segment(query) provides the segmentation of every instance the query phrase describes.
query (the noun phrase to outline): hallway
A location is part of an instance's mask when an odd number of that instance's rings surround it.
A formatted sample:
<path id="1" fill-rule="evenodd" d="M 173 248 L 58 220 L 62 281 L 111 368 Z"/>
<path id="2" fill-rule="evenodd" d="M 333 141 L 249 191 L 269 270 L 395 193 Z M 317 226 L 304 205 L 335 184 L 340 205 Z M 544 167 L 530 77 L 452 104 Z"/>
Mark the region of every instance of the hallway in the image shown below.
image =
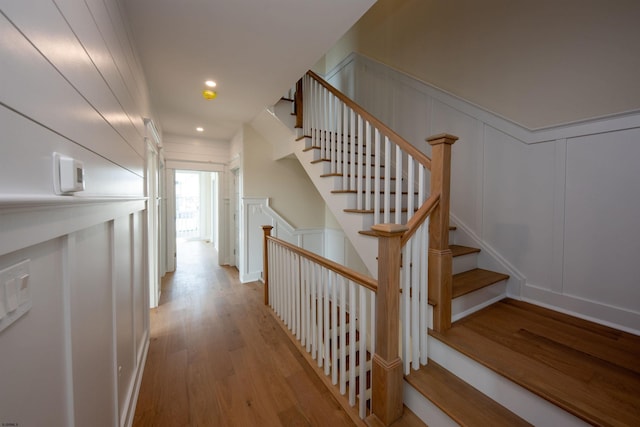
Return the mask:
<path id="1" fill-rule="evenodd" d="M 211 244 L 199 241 L 179 242 L 176 272 L 167 274 L 163 280 L 160 306 L 150 312 L 151 332 L 149 350 L 133 426 L 353 426 L 348 415 L 344 412 L 277 324 L 262 302 L 263 288 L 260 282 L 240 284 L 236 268 L 218 266 L 215 251 Z"/>

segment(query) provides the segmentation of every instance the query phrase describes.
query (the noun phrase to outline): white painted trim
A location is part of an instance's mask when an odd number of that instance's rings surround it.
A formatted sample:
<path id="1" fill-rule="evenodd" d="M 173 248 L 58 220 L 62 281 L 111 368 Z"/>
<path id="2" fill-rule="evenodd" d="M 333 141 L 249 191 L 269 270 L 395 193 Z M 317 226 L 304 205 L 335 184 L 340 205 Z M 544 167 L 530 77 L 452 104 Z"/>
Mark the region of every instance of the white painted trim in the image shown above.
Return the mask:
<path id="1" fill-rule="evenodd" d="M 417 416 L 426 424 L 431 426 L 446 427 L 455 427 L 459 425 L 439 408 L 419 392 L 405 380 L 403 382 L 404 404 Z"/>
<path id="2" fill-rule="evenodd" d="M 0 205 L 0 254 L 8 253 L 37 244 L 41 242 L 65 235 L 145 209 L 145 198 L 126 199 L 87 199 L 70 197 L 67 204 L 67 197 L 62 201 L 51 202 L 49 198 L 26 200 L 19 203 Z"/>
<path id="3" fill-rule="evenodd" d="M 417 91 L 435 99 L 460 112 L 481 121 L 490 126 L 513 137 L 526 144 L 532 144 L 603 133 L 640 127 L 640 110 L 635 110 L 598 117 L 586 118 L 582 120 L 545 127 L 537 128 L 529 128 L 525 126 L 461 98 L 453 94 L 428 83 L 417 79 L 400 70 L 394 68 L 358 53 L 352 52 L 327 74 L 326 80 L 329 80 L 343 69 L 352 63 L 376 69 L 387 74 L 391 71 L 395 79 Z"/>
<path id="4" fill-rule="evenodd" d="M 165 169 L 188 170 L 210 172 L 225 172 L 225 163 L 207 162 L 200 162 L 181 160 L 166 160 Z"/>
<path id="5" fill-rule="evenodd" d="M 241 230 L 241 242 L 240 261 L 238 265 L 240 280 L 243 283 L 260 280 L 262 277 L 262 268 L 255 271 L 250 271 L 249 264 L 249 257 L 254 257 L 262 253 L 262 239 L 258 248 L 257 243 L 252 246 L 249 236 L 250 231 L 249 226 L 250 220 L 249 216 L 255 211 L 263 214 L 268 218 L 267 225 L 273 226 L 272 235 L 279 238 L 306 249 L 311 250 L 311 245 L 306 242 L 315 236 L 320 239 L 317 245 L 323 253 L 325 241 L 325 228 L 295 228 L 278 213 L 270 207 L 270 199 L 265 197 L 242 197 L 242 203 L 241 222 L 240 226 Z M 322 252 L 317 255 L 324 255 Z M 253 234 L 257 231 L 253 229 Z"/>
<path id="6" fill-rule="evenodd" d="M 149 118 L 144 118 L 143 120 L 147 128 L 148 132 L 148 134 L 152 136 L 154 144 L 155 144 L 156 148 L 162 148 L 162 140 L 159 133 L 157 128 L 153 120 Z"/>
<path id="7" fill-rule="evenodd" d="M 138 359 L 137 369 L 134 381 L 134 385 L 128 403 L 128 409 L 123 426 L 130 427 L 132 426 L 136 410 L 138 398 L 143 376 L 149 347 L 149 330 L 147 329 L 144 335 L 144 345 L 141 349 Z"/>
<path id="8" fill-rule="evenodd" d="M 622 309 L 622 308 L 609 305 L 579 297 L 565 294 L 559 294 L 547 289 L 543 289 L 527 283 L 524 287 L 521 299 L 526 302 L 596 323 L 627 332 L 636 335 L 640 335 L 640 313 Z M 636 325 L 635 328 L 627 325 Z"/>

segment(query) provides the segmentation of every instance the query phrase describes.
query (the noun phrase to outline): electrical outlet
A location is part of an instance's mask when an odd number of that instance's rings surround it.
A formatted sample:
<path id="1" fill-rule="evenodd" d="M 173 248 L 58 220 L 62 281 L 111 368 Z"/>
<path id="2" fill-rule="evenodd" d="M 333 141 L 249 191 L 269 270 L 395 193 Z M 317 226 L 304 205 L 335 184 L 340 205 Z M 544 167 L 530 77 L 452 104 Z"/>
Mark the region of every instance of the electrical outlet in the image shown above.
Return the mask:
<path id="1" fill-rule="evenodd" d="M 29 282 L 29 266 L 30 260 L 27 259 L 4 269 L 0 271 L 0 332 L 6 328 L 27 312 L 32 305 Z"/>

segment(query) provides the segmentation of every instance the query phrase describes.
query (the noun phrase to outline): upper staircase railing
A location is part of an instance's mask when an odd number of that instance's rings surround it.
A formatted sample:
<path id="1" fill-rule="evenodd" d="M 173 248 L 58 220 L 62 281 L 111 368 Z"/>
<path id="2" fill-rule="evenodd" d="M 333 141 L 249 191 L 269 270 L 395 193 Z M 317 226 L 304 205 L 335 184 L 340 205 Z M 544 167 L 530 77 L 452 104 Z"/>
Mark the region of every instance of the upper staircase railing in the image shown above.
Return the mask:
<path id="1" fill-rule="evenodd" d="M 429 317 L 429 303 L 433 308 L 431 327 L 439 332 L 451 326 L 452 255 L 449 246 L 449 193 L 451 146 L 458 138 L 444 133 L 427 139 L 432 148 L 432 159 L 310 70 L 297 85 L 296 95 L 298 122 L 302 119 L 302 130 L 306 145 L 305 150 L 315 150 L 317 161 L 326 164 L 324 176 L 338 177 L 338 192 L 353 194 L 353 208 L 348 211 L 370 215 L 371 229 L 360 232 L 379 237 L 377 287 L 371 327 L 376 348 L 372 347 L 372 391 L 371 404 L 372 416 L 387 426 L 402 415 L 402 376 L 427 363 Z M 284 285 L 294 296 L 282 297 L 296 302 L 301 294 L 297 287 L 306 285 L 305 279 L 298 276 L 277 284 L 267 271 L 275 266 L 265 261 L 265 292 L 275 286 L 281 289 Z M 278 256 L 281 250 L 267 245 L 272 238 L 265 237 L 265 256 Z M 336 297 L 330 305 L 346 300 Z M 284 313 L 295 312 L 295 308 L 288 307 Z M 331 290 L 322 294 L 331 298 Z"/>

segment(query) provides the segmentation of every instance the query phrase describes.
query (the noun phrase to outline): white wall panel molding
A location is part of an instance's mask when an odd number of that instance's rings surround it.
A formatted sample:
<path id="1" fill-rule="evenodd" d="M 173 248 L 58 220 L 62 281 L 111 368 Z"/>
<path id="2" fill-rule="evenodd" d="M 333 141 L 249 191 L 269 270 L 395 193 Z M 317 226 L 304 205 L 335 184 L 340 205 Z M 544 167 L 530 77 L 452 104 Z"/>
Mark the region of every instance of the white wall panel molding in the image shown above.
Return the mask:
<path id="1" fill-rule="evenodd" d="M 561 139 L 597 134 L 640 127 L 640 111 L 631 111 L 600 117 L 596 117 L 575 122 L 537 129 L 531 129 L 492 112 L 428 83 L 419 80 L 401 71 L 358 53 L 351 53 L 332 70 L 327 73 L 326 79 L 341 90 L 344 89 L 342 74 L 351 75 L 354 69 L 364 70 L 379 76 L 384 76 L 387 81 L 391 80 L 426 95 L 515 138 L 519 141 L 526 144 L 534 144 L 544 142 L 551 142 Z M 344 88 L 348 93 L 352 89 Z"/>
<path id="2" fill-rule="evenodd" d="M 640 233 L 634 213 L 640 211 L 640 170 L 635 163 L 639 156 L 640 112 L 636 111 L 540 129 L 528 129 L 364 56 L 352 54 L 328 74 L 328 80 L 347 93 L 352 93 L 356 101 L 426 153 L 430 152 L 422 141 L 432 133 L 448 132 L 460 137 L 452 151 L 452 217 L 459 230 L 456 234 L 456 243 L 482 248 L 478 259 L 480 267 L 497 269 L 511 275 L 508 291 L 509 295 L 534 301 L 624 329 L 639 331 L 640 295 L 633 261 L 640 258 Z M 393 111 L 388 110 L 389 98 L 394 106 Z"/>
<path id="3" fill-rule="evenodd" d="M 134 200 L 126 199 L 118 201 L 113 199 L 89 200 L 83 200 L 71 197 L 59 197 L 46 199 L 16 202 L 15 197 L 3 203 L 0 198 L 0 255 L 30 246 L 48 240 L 68 234 L 126 215 L 144 210 L 146 202 L 143 198 Z"/>
<path id="4" fill-rule="evenodd" d="M 242 246 L 239 270 L 241 283 L 262 279 L 263 261 L 263 234 L 262 225 L 270 225 L 274 227 L 271 234 L 276 237 L 322 256 L 324 249 L 324 229 L 313 228 L 305 229 L 296 229 L 269 206 L 269 198 L 259 197 L 242 197 L 241 247 Z"/>

